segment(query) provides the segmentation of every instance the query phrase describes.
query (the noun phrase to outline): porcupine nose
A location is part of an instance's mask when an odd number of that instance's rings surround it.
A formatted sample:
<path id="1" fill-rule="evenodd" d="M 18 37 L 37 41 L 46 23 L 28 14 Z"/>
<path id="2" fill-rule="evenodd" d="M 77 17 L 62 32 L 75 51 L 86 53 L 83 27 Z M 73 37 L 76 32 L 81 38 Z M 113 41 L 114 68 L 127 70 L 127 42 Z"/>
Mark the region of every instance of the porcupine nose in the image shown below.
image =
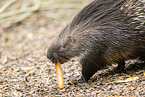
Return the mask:
<path id="1" fill-rule="evenodd" d="M 47 51 L 47 58 L 51 60 L 52 63 L 56 63 L 59 62 L 58 58 L 57 57 L 58 55 L 54 52 L 50 51 L 52 52 Z"/>

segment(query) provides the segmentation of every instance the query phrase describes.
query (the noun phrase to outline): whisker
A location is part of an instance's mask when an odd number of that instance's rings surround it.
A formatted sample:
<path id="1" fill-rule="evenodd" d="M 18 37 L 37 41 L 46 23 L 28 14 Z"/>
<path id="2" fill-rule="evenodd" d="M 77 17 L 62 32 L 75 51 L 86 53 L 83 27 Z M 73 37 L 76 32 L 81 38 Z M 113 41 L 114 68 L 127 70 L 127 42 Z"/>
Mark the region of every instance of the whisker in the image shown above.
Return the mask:
<path id="1" fill-rule="evenodd" d="M 49 47 L 45 40 L 41 37 L 41 38 L 43 41 L 44 46 L 47 48 Z"/>

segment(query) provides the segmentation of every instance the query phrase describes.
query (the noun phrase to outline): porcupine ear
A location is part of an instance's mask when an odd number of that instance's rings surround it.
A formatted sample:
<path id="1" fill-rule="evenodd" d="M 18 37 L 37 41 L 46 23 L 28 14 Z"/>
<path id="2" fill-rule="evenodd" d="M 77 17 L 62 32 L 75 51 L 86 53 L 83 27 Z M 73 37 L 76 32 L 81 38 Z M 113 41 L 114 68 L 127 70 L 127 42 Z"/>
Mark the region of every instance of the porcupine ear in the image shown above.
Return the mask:
<path id="1" fill-rule="evenodd" d="M 73 43 L 73 44 L 77 41 L 71 36 L 67 36 L 67 41 Z"/>

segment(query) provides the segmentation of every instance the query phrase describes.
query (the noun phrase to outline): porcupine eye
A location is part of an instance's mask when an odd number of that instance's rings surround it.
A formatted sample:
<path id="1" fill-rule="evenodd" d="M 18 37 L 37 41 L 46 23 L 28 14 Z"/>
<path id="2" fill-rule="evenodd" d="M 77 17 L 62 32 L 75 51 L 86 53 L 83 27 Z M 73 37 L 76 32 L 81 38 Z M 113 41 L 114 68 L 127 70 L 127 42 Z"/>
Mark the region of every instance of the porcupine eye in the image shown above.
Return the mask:
<path id="1" fill-rule="evenodd" d="M 65 48 L 65 45 L 61 46 L 64 48 Z"/>
<path id="2" fill-rule="evenodd" d="M 62 43 L 62 49 L 65 49 L 67 45 L 65 42 L 63 45 Z"/>
<path id="3" fill-rule="evenodd" d="M 66 40 L 66 44 L 65 42 L 62 46 L 63 49 L 66 48 L 67 44 L 69 47 L 69 44 L 74 44 L 75 40 L 70 36 L 68 36 Z"/>

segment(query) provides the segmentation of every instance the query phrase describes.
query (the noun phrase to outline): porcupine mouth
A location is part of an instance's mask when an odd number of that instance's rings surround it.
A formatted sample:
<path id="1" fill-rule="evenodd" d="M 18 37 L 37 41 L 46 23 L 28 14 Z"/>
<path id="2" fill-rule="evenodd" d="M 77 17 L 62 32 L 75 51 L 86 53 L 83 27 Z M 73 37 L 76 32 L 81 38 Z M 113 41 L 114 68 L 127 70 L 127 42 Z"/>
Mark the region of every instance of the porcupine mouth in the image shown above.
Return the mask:
<path id="1" fill-rule="evenodd" d="M 63 56 L 59 56 L 58 61 L 62 64 L 68 61 L 70 59 L 68 58 Z"/>
<path id="2" fill-rule="evenodd" d="M 60 62 L 62 64 L 68 61 L 70 59 L 63 56 L 59 56 L 55 53 L 54 52 L 50 52 L 48 53 L 47 54 L 47 58 L 51 60 L 52 63 L 56 63 Z"/>

